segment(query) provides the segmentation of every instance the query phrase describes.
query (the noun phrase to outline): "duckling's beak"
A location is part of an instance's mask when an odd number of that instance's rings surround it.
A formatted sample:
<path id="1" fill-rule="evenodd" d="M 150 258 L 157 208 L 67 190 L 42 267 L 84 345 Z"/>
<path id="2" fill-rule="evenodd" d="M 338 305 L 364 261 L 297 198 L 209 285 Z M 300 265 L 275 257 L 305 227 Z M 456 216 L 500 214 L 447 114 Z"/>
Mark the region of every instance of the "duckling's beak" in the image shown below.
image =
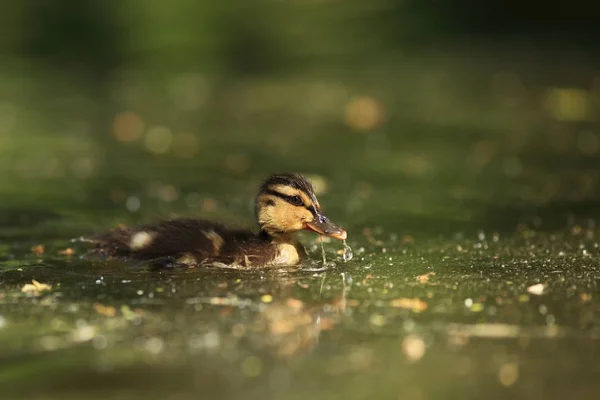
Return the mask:
<path id="1" fill-rule="evenodd" d="M 304 229 L 316 232 L 316 233 L 334 238 L 340 240 L 345 240 L 347 236 L 347 232 L 343 229 L 339 227 L 332 222 L 324 215 L 319 212 L 317 212 L 314 220 L 306 223 Z"/>

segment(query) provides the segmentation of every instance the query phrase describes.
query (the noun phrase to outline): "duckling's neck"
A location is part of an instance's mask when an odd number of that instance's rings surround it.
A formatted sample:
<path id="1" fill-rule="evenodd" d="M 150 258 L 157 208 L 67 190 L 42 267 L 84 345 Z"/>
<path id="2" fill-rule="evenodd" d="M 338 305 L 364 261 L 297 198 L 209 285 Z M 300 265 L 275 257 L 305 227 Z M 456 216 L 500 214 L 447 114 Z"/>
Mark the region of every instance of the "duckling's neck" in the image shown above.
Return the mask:
<path id="1" fill-rule="evenodd" d="M 263 229 L 261 229 L 257 235 L 258 238 L 262 240 L 267 242 L 271 242 L 274 241 L 274 237 L 265 230 Z"/>
<path id="2" fill-rule="evenodd" d="M 280 233 L 275 235 L 270 233 L 263 229 L 259 232 L 258 237 L 263 240 L 268 242 L 275 243 L 291 243 L 296 241 L 291 233 Z"/>

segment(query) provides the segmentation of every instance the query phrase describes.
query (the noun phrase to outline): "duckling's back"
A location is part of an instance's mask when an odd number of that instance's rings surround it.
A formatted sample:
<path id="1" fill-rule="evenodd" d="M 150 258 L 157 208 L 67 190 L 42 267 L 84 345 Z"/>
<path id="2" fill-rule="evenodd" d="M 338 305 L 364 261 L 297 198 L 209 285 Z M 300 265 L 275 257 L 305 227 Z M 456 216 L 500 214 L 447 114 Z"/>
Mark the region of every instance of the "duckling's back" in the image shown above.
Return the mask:
<path id="1" fill-rule="evenodd" d="M 175 264 L 196 265 L 215 262 L 245 266 L 255 263 L 265 262 L 270 258 L 274 257 L 275 248 L 268 243 L 262 241 L 249 231 L 231 230 L 220 224 L 204 220 L 190 219 L 174 219 L 151 225 L 145 225 L 133 228 L 117 228 L 104 235 L 88 240 L 96 244 L 94 253 L 112 257 L 140 260 L 163 264 Z"/>

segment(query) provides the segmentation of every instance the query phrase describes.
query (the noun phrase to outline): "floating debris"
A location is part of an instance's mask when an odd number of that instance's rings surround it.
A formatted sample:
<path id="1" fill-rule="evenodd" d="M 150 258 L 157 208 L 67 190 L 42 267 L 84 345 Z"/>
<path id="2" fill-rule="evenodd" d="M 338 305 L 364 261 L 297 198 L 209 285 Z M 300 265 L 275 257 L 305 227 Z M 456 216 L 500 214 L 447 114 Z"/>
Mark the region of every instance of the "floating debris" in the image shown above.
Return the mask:
<path id="1" fill-rule="evenodd" d="M 428 306 L 428 304 L 417 298 L 398 298 L 390 301 L 389 305 L 392 307 L 397 308 L 409 309 L 420 312 L 426 310 Z"/>
<path id="2" fill-rule="evenodd" d="M 103 315 L 107 317 L 113 317 L 116 315 L 117 311 L 115 307 L 111 306 L 107 306 L 100 304 L 95 304 L 94 307 L 95 311 L 99 314 Z"/>
<path id="3" fill-rule="evenodd" d="M 420 275 L 417 277 L 417 281 L 420 283 L 426 283 L 429 281 L 430 277 L 435 275 L 435 272 L 430 272 Z"/>
<path id="4" fill-rule="evenodd" d="M 34 254 L 39 255 L 41 255 L 45 253 L 45 248 L 43 244 L 39 244 L 31 248 L 31 250 Z"/>
<path id="5" fill-rule="evenodd" d="M 446 329 L 448 336 L 472 337 L 487 338 L 516 338 L 526 334 L 529 337 L 541 337 L 545 338 L 561 336 L 565 334 L 564 330 L 555 326 L 541 326 L 528 328 L 515 324 L 489 323 L 481 323 L 477 324 L 449 324 Z"/>
<path id="6" fill-rule="evenodd" d="M 540 283 L 531 286 L 527 288 L 527 291 L 532 294 L 537 295 L 542 295 L 545 291 L 547 286 L 541 283 Z"/>
<path id="7" fill-rule="evenodd" d="M 413 244 L 414 242 L 414 238 L 413 236 L 409 234 L 406 234 L 402 236 L 402 240 L 401 240 L 403 244 Z"/>
<path id="8" fill-rule="evenodd" d="M 273 296 L 269 294 L 265 294 L 261 297 L 261 301 L 264 303 L 271 303 L 273 300 Z"/>
<path id="9" fill-rule="evenodd" d="M 67 249 L 60 250 L 58 253 L 61 255 L 70 256 L 75 254 L 75 251 L 71 248 L 65 248 Z"/>
<path id="10" fill-rule="evenodd" d="M 585 303 L 586 302 L 590 301 L 592 298 L 592 294 L 585 293 L 581 293 L 580 296 L 581 301 Z"/>
<path id="11" fill-rule="evenodd" d="M 124 318 L 129 321 L 134 320 L 136 320 L 143 316 L 145 312 L 144 311 L 143 309 L 137 308 L 133 310 L 127 305 L 122 305 L 120 308 L 121 313 L 122 313 Z"/>
<path id="12" fill-rule="evenodd" d="M 34 295 L 34 296 L 38 296 L 40 295 L 42 291 L 51 290 L 51 285 L 39 282 L 34 279 L 33 281 L 32 279 L 32 284 L 26 284 L 21 288 L 21 292 Z"/>

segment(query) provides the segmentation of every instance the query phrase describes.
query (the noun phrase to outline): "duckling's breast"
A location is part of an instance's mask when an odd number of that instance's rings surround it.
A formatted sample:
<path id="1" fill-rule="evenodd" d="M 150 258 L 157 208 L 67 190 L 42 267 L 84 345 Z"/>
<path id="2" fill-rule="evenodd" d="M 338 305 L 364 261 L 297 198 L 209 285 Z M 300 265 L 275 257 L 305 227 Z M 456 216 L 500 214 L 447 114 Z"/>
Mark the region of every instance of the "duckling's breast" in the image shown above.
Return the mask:
<path id="1" fill-rule="evenodd" d="M 308 257 L 305 249 L 301 242 L 293 238 L 289 238 L 289 240 L 284 242 L 274 242 L 273 244 L 275 248 L 273 257 L 269 265 L 282 267 L 285 266 L 293 266 L 298 264 L 302 259 Z"/>
<path id="2" fill-rule="evenodd" d="M 275 256 L 269 264 L 273 266 L 292 266 L 297 264 L 300 260 L 301 255 L 299 249 L 296 244 L 292 243 L 281 243 L 276 245 L 275 252 Z"/>

